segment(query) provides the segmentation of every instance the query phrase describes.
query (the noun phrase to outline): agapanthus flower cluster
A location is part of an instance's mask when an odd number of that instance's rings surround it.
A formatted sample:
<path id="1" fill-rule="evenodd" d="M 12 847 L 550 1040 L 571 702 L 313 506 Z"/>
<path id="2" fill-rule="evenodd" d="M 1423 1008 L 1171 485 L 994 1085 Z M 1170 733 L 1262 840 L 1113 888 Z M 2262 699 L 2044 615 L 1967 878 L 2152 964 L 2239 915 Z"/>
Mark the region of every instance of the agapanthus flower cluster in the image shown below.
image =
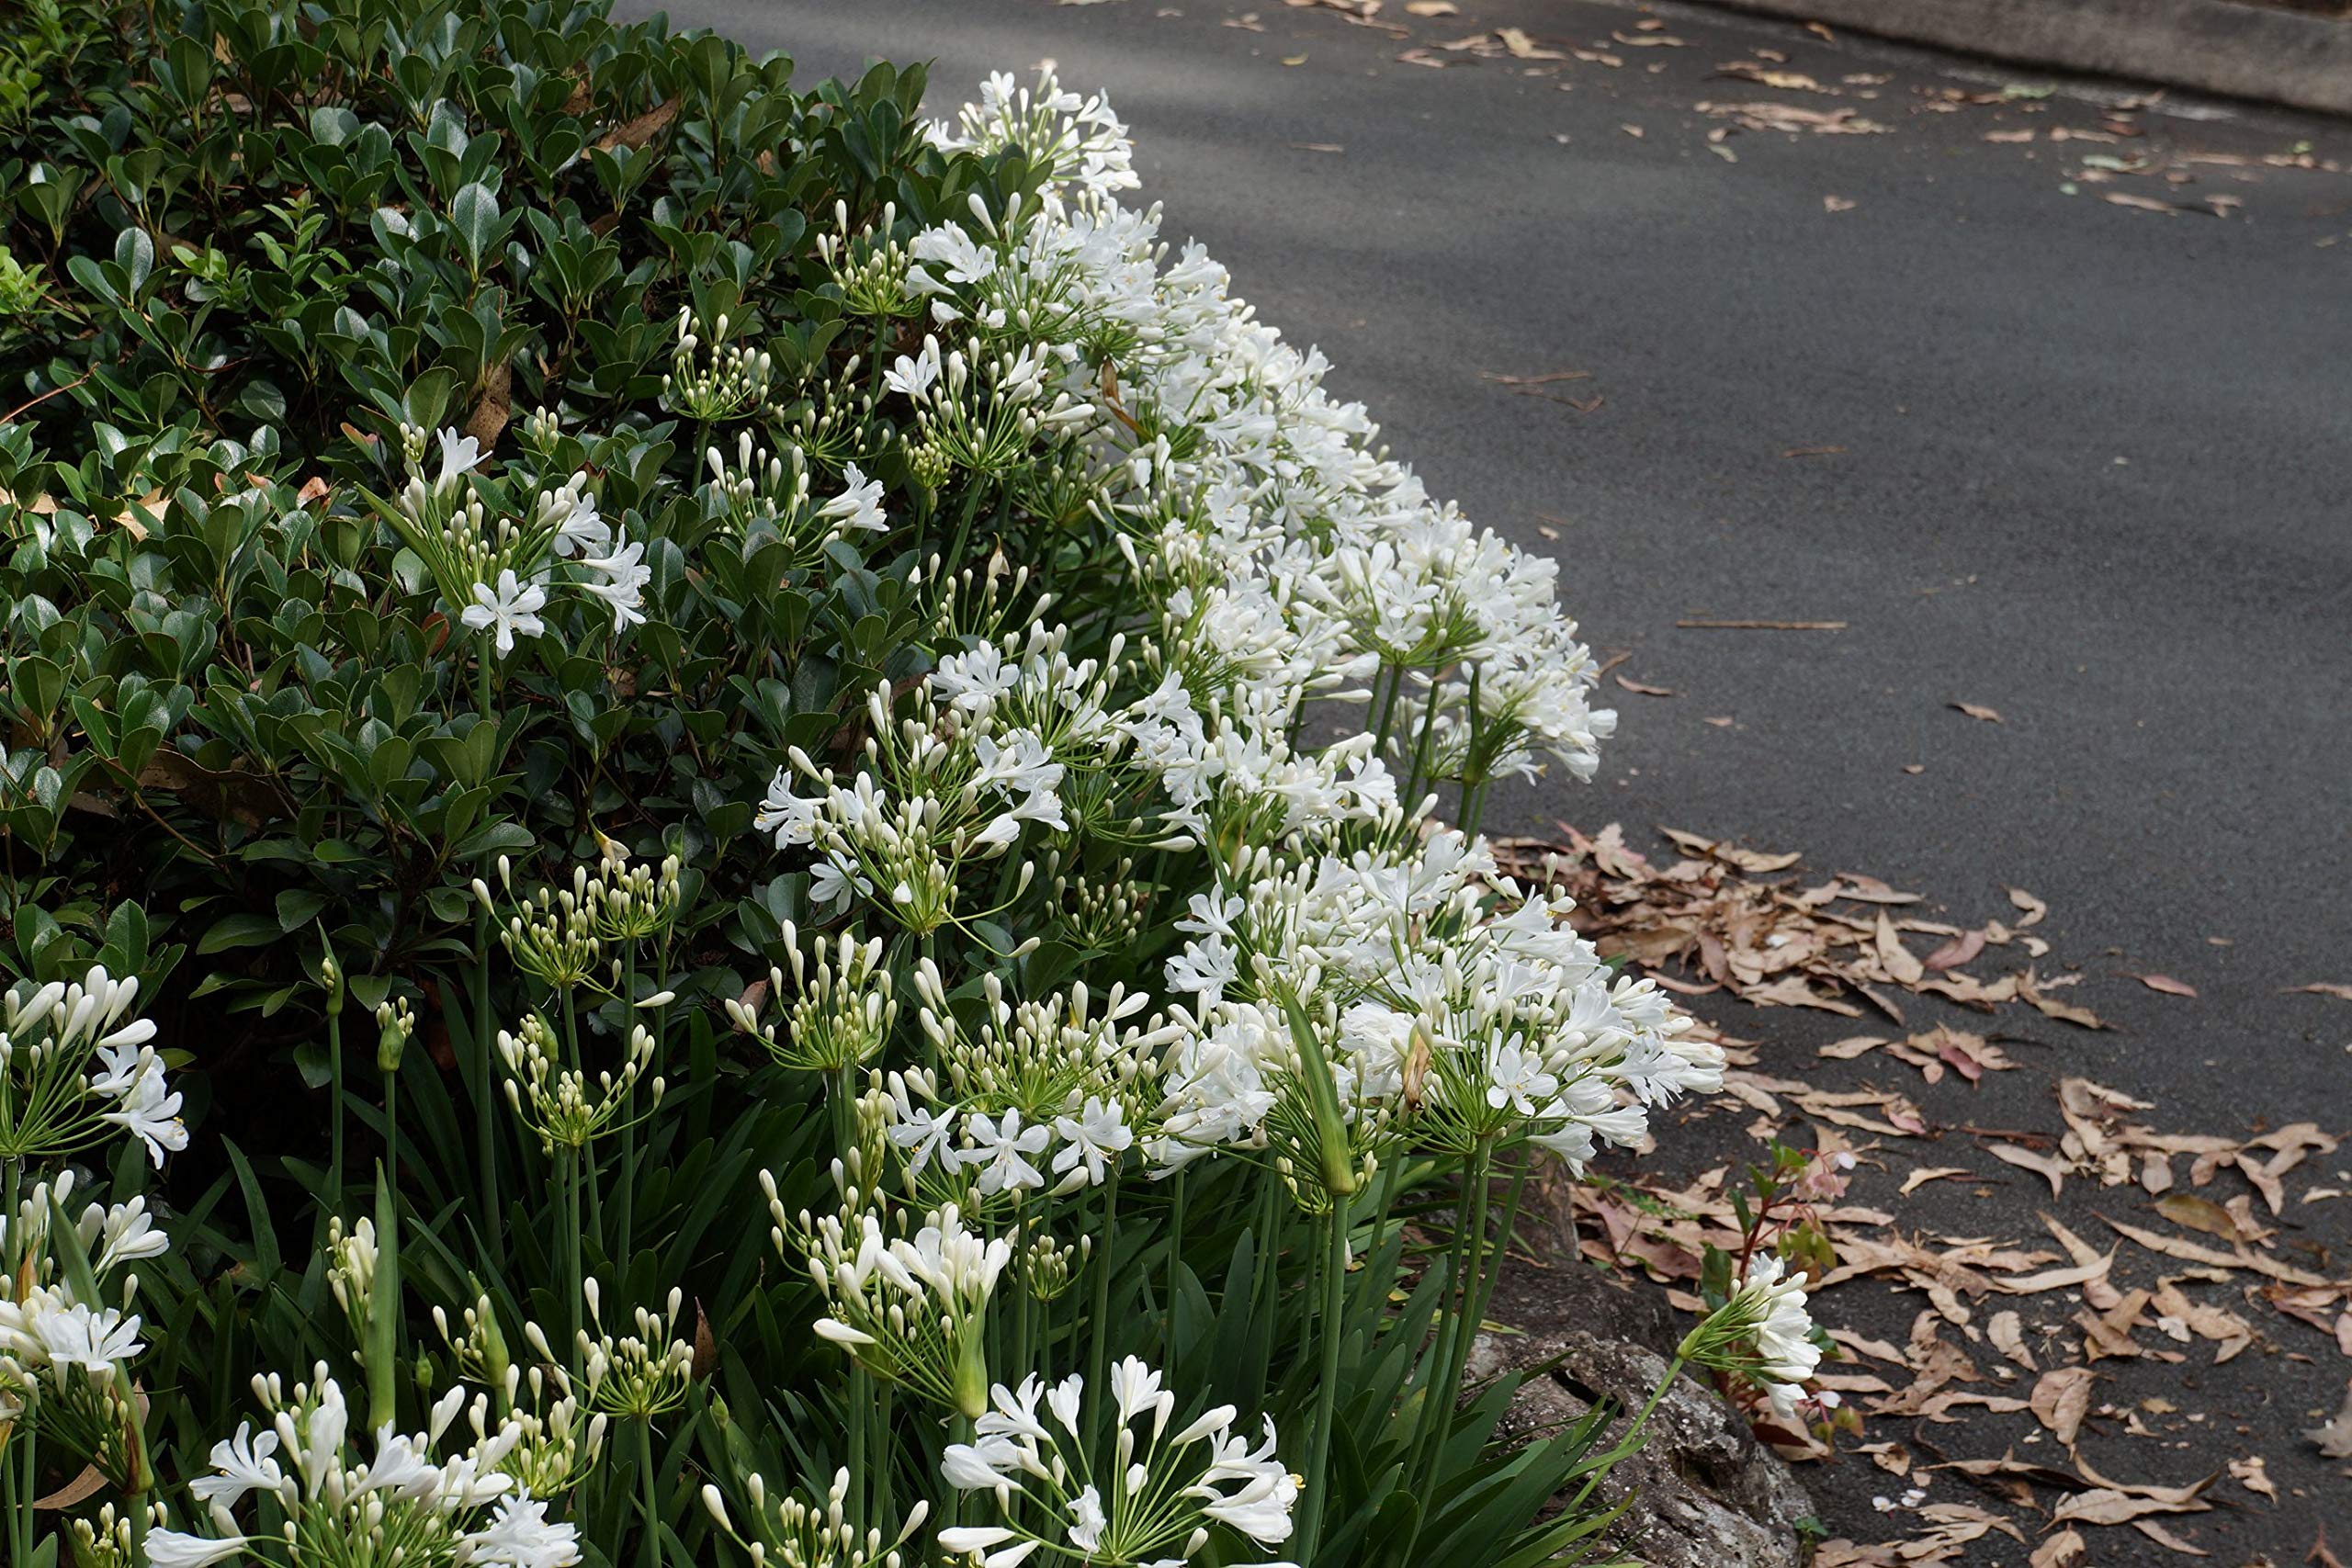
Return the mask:
<path id="1" fill-rule="evenodd" d="M 651 1115 L 666 1090 L 665 1077 L 650 1072 L 656 1051 L 656 1038 L 641 1024 L 633 1025 L 617 1068 L 590 1069 L 571 1064 L 571 1053 L 544 1016 L 533 1012 L 514 1031 L 499 1031 L 496 1050 L 508 1073 L 503 1089 L 513 1112 L 532 1131 L 545 1151 L 582 1149 Z M 650 1093 L 641 1104 L 635 1091 L 640 1079 L 648 1081 Z"/>
<path id="2" fill-rule="evenodd" d="M 85 1150 L 116 1129 L 137 1139 L 158 1168 L 166 1154 L 187 1146 L 179 1095 L 168 1088 L 163 1061 L 151 1044 L 157 1030 L 151 1021 L 132 1015 L 141 984 L 135 976 L 118 978 L 95 964 L 78 981 L 18 982 L 0 1000 L 0 1157 L 28 1164 Z"/>
<path id="3" fill-rule="evenodd" d="M 516 894 L 511 861 L 502 854 L 496 863 L 502 899 L 482 878 L 471 883 L 476 900 L 491 914 L 499 940 L 518 967 L 546 988 L 560 992 L 585 985 L 619 997 L 627 969 L 622 948 L 663 937 L 673 925 L 684 897 L 682 861 L 672 853 L 658 867 L 630 861 L 623 845 L 604 839 L 598 866 L 574 865 L 569 886 L 542 886 L 526 894 Z M 629 995 L 622 999 L 638 1006 L 648 999 Z"/>
<path id="4" fill-rule="evenodd" d="M 1413 831 L 1344 857 L 1292 862 L 1261 850 L 1244 859 L 1227 891 L 1194 896 L 1178 928 L 1188 939 L 1165 967 L 1170 990 L 1191 996 L 1183 1032 L 1167 1057 L 1159 1161 L 1176 1166 L 1219 1144 L 1255 1147 L 1285 1131 L 1281 1112 L 1295 1086 L 1313 1083 L 1301 1055 L 1319 1057 L 1351 1129 L 1371 1111 L 1396 1135 L 1459 1155 L 1532 1142 L 1580 1168 L 1600 1142 L 1634 1146 L 1646 1136 L 1648 1109 L 1687 1091 L 1709 1091 L 1720 1084 L 1720 1052 L 1690 1037 L 1689 1024 L 1651 982 L 1617 977 L 1567 923 L 1566 902 L 1526 894 L 1498 874 L 1484 843 L 1448 830 Z M 1302 1104 L 1290 1119 L 1293 1143 L 1305 1143 L 1312 1107 Z"/>
<path id="5" fill-rule="evenodd" d="M 1132 1356 L 1117 1363 L 1093 1398 L 1112 1402 L 1108 1453 L 1090 1436 L 1102 1426 L 1087 1403 L 1086 1380 L 1076 1373 L 1051 1386 L 1032 1375 L 1016 1389 L 996 1384 L 971 1442 L 949 1445 L 941 1466 L 950 1486 L 995 1498 L 997 1518 L 942 1529 L 937 1541 L 946 1551 L 986 1568 L 1012 1568 L 1037 1554 L 1112 1568 L 1163 1568 L 1193 1560 L 1219 1534 L 1273 1548 L 1289 1539 L 1299 1486 L 1279 1454 L 1271 1417 L 1256 1440 L 1238 1427 L 1236 1407 L 1217 1405 L 1170 1434 L 1178 1402 L 1157 1371 Z"/>
<path id="6" fill-rule="evenodd" d="M 1069 832 L 1080 775 L 1108 768 L 1115 759 L 1116 727 L 1104 708 L 1118 648 L 1106 661 L 1068 660 L 1058 627 L 1006 645 L 986 642 L 948 659 L 899 702 L 887 685 L 875 687 L 865 706 L 867 732 L 855 774 L 844 784 L 836 770 L 793 748 L 754 818 L 781 849 L 813 852 L 810 898 L 821 908 L 862 903 L 918 937 L 952 922 L 967 929 L 1024 892 L 1032 871 L 1025 861 L 1010 891 L 984 908 L 967 904 L 960 885 L 973 868 L 1007 853 L 1032 824 L 1038 832 Z"/>
<path id="7" fill-rule="evenodd" d="M 582 1282 L 591 1321 L 577 1336 L 582 1369 L 580 1391 L 589 1410 L 618 1418 L 642 1421 L 674 1410 L 683 1403 L 694 1371 L 694 1347 L 675 1334 L 684 1293 L 673 1286 L 662 1311 L 636 1307 L 628 1328 L 617 1334 L 606 1328 L 602 1316 L 602 1286 L 593 1276 Z"/>
<path id="8" fill-rule="evenodd" d="M 405 545 L 424 565 L 448 612 L 505 658 L 520 641 L 546 635 L 551 591 L 577 592 L 610 610 L 616 632 L 642 622 L 641 592 L 650 577 L 642 542 L 627 540 L 600 513 L 584 470 L 545 488 L 517 470 L 492 481 L 474 473 L 486 455 L 478 438 L 447 427 L 436 434 L 437 464 L 427 478 L 427 432 L 405 425 L 401 432 L 409 480 L 379 512 Z"/>
<path id="9" fill-rule="evenodd" d="M 842 464 L 842 490 L 821 502 L 812 502 L 811 479 L 803 447 L 788 444 L 780 455 L 755 444 L 749 430 L 739 434 L 732 461 L 717 445 L 705 449 L 705 461 L 712 479 L 707 489 L 715 513 L 729 533 L 753 549 L 767 534 L 784 543 L 789 566 L 804 570 L 816 564 L 828 546 L 854 536 L 888 533 L 891 524 L 882 505 L 885 486 L 868 477 L 854 459 Z"/>
<path id="10" fill-rule="evenodd" d="M 776 1021 L 762 1022 L 759 1009 L 744 998 L 727 998 L 726 1010 L 741 1031 L 760 1040 L 777 1063 L 797 1070 L 841 1074 L 858 1067 L 878 1054 L 895 1029 L 899 1010 L 890 973 L 882 964 L 884 944 L 880 937 L 860 942 L 844 930 L 830 947 L 820 937 L 813 960 L 803 949 L 796 923 L 786 921 L 780 936 L 792 975 L 788 992 L 783 966 L 770 967 L 767 998 L 778 1004 L 782 1017 Z"/>
<path id="11" fill-rule="evenodd" d="M 774 362 L 768 351 L 726 341 L 731 329 L 741 324 L 722 310 L 706 327 L 696 321 L 692 307 L 682 308 L 676 321 L 672 369 L 662 377 L 662 400 L 673 412 L 708 424 L 753 414 L 763 407 L 774 373 Z"/>
<path id="12" fill-rule="evenodd" d="M 141 1280 L 130 1265 L 165 1255 L 171 1244 L 141 1197 L 114 1205 L 90 1203 L 70 1223 L 60 1224 L 77 1182 L 70 1169 L 25 1194 L 15 1213 L 0 1220 L 0 1422 L 29 1428 L 120 1479 L 131 1467 L 137 1446 L 131 1427 L 132 1363 L 145 1351 L 148 1331 L 137 1306 Z"/>
<path id="13" fill-rule="evenodd" d="M 258 1431 L 248 1422 L 211 1450 L 212 1474 L 192 1483 L 191 1490 L 209 1510 L 208 1531 L 155 1530 L 147 1535 L 147 1551 L 157 1568 L 195 1568 L 280 1548 L 296 1562 L 401 1563 L 405 1568 L 456 1568 L 464 1563 L 507 1568 L 567 1568 L 582 1560 L 573 1525 L 548 1519 L 546 1505 L 521 1488 L 502 1466 L 524 1434 L 510 1423 L 481 1432 L 464 1451 L 435 1458 L 435 1451 L 469 1399 L 464 1388 L 453 1389 L 434 1404 L 425 1430 L 403 1434 L 388 1422 L 363 1446 L 373 1457 L 354 1451 L 352 1416 L 340 1386 L 321 1363 L 310 1382 L 286 1389 L 275 1373 L 255 1378 L 254 1391 L 269 1419 Z M 267 1495 L 283 1522 L 265 1537 L 248 1536 L 236 1524 L 236 1509 L 251 1495 Z"/>
<path id="14" fill-rule="evenodd" d="M 929 1517 L 929 1503 L 916 1502 L 898 1533 L 888 1537 L 877 1529 L 860 1529 L 851 1517 L 851 1472 L 845 1469 L 837 1471 L 820 1503 L 810 1503 L 793 1493 L 771 1494 L 763 1475 L 755 1471 L 744 1478 L 742 1501 L 751 1517 L 749 1536 L 739 1529 L 726 1495 L 717 1485 L 706 1485 L 702 1493 L 705 1508 L 723 1534 L 746 1549 L 756 1568 L 900 1568 L 908 1560 L 902 1549 Z"/>
<path id="15" fill-rule="evenodd" d="M 871 1209 L 847 1217 L 800 1215 L 797 1223 L 787 1222 L 770 1179 L 766 1182 L 778 1247 L 797 1248 L 826 1304 L 827 1314 L 815 1325 L 819 1336 L 847 1349 L 865 1368 L 968 1417 L 980 1415 L 988 1390 L 986 1329 L 989 1303 L 1014 1252 L 1010 1240 L 985 1236 L 967 1227 L 954 1205 L 932 1214 L 910 1237 Z"/>
<path id="16" fill-rule="evenodd" d="M 1801 1385 L 1813 1376 L 1824 1354 L 1807 1307 L 1804 1275 L 1788 1275 L 1782 1258 L 1767 1252 L 1752 1258 L 1726 1300 L 1683 1339 L 1679 1355 L 1692 1364 L 1747 1378 L 1759 1385 L 1775 1415 L 1785 1420 L 1792 1416 L 1805 1393 Z"/>
<path id="17" fill-rule="evenodd" d="M 1176 1027 L 1157 1014 L 1134 1023 L 1151 998 L 1116 987 L 1098 999 L 1082 982 L 1045 998 L 1017 1002 L 1007 997 L 1000 976 L 985 976 L 971 1021 L 949 1004 L 936 970 L 925 964 L 915 974 L 922 1002 L 919 1025 L 941 1067 L 893 1070 L 876 1103 L 889 1144 L 904 1160 L 907 1181 L 954 1193 L 976 1209 L 1044 1190 L 1058 1196 L 1103 1182 L 1115 1171 L 1159 1097 L 1155 1080 L 1158 1055 Z"/>

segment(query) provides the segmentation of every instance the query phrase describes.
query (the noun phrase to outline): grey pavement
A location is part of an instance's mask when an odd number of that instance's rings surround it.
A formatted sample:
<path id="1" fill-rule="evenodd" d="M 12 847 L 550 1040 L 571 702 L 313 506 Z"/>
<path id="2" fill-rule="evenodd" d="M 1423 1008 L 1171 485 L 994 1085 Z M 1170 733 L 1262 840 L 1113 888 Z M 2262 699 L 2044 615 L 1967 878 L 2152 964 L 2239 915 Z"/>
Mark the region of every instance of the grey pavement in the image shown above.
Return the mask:
<path id="1" fill-rule="evenodd" d="M 2030 1066 L 1983 1089 L 1980 1125 L 2044 1118 L 2055 1077 L 2081 1073 L 2154 1101 L 2167 1129 L 2230 1133 L 2305 1119 L 2352 1131 L 2352 1003 L 2282 988 L 2352 979 L 2352 176 L 2263 159 L 2352 164 L 2352 126 L 2175 96 L 2132 113 L 2129 85 L 2061 82 L 2050 96 L 1966 103 L 2032 73 L 1738 16 L 1657 6 L 1672 45 L 1633 45 L 1644 11 L 1587 0 L 1472 0 L 1437 19 L 1382 10 L 1408 37 L 1279 0 L 877 0 L 827 6 L 689 0 L 671 15 L 796 57 L 808 79 L 876 58 L 935 60 L 931 107 L 949 112 L 988 70 L 1056 62 L 1069 84 L 1105 89 L 1138 140 L 1138 168 L 1171 236 L 1203 239 L 1268 321 L 1336 361 L 1335 389 L 1363 400 L 1437 492 L 1562 565 L 1562 593 L 1593 645 L 1671 699 L 1615 691 L 1623 723 L 1594 785 L 1521 790 L 1498 805 L 1491 829 L 1674 824 L 1887 878 L 1973 922 L 2005 912 L 2007 884 L 2046 898 L 2053 955 L 2088 971 L 2075 996 L 2120 1026 L 2098 1035 L 2030 1019 Z M 2102 1364 L 2101 1402 L 2209 1404 L 2227 1445 L 2179 1426 L 2159 1445 L 2098 1420 L 2086 1449 L 2109 1472 L 2179 1483 L 2243 1451 L 2262 1453 L 2283 1495 L 2275 1506 L 2223 1480 L 2217 1511 L 2161 1521 L 2227 1563 L 2301 1562 L 2322 1523 L 2352 1551 L 2352 1483 L 2295 1435 L 2340 1397 L 2351 1364 L 2323 1337 L 2257 1310 L 2277 1345 L 2222 1369 Z M 1833 1534 L 1894 1540 L 1917 1522 L 1871 1505 L 1908 1485 L 1852 1459 L 1807 1472 Z M 1854 110 L 1885 134 L 1735 133 L 1713 151 L 1703 101 Z M 2037 1241 L 2036 1179 L 2018 1171 L 1996 1208 L 1924 1189 L 1920 1224 Z M 1724 1026 L 1809 1062 L 1824 1020 L 1702 1004 Z M 1481 59 L 1430 47 L 1501 27 L 1616 60 Z M 1952 1455 L 1996 1452 L 2021 1429 L 2012 1418 L 1931 1428 L 1926 1439 Z M 1722 1116 L 1659 1155 L 1692 1167 L 1754 1148 Z M 1835 96 L 1780 91 L 1718 73 L 1738 58 L 1810 74 Z M 2094 1531 L 2098 1564 L 2179 1561 L 2129 1529 Z M 1677 630 L 1694 618 L 1845 621 L 1838 632 Z M 2125 971 L 2159 970 L 2195 986 L 2196 1000 L 2150 992 Z M 1994 1537 L 1962 1561 L 2024 1566 L 2028 1548 Z M 2311 1210 L 2283 1220 L 2341 1249 L 2344 1224 Z M 1490 378 L 1586 371 L 1524 396 Z M 1917 1298 L 1869 1308 L 1900 1339 Z M 2188 180 L 2117 172 L 2154 152 Z M 1978 1496 L 1944 1478 L 1933 1499 Z"/>

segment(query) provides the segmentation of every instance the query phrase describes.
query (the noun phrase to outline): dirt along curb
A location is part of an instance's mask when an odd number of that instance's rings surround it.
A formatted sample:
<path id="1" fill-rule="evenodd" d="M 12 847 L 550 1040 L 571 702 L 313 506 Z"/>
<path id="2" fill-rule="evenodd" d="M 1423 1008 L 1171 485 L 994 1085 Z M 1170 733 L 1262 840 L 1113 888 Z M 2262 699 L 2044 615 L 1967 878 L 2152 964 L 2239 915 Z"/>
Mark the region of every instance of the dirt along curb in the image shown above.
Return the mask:
<path id="1" fill-rule="evenodd" d="M 2137 79 L 2337 114 L 2352 115 L 2352 22 L 2231 0 L 1712 0 L 1734 8 L 1840 26 L 1892 39 L 1970 51 L 2021 63 Z"/>

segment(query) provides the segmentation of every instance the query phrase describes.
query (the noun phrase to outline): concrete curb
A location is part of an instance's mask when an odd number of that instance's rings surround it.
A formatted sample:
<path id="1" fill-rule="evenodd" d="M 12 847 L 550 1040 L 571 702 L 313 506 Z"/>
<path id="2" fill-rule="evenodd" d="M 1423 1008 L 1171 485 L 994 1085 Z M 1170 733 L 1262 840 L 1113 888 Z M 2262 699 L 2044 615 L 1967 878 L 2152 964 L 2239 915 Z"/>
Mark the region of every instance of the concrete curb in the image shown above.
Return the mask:
<path id="1" fill-rule="evenodd" d="M 2021 63 L 2133 78 L 2337 114 L 2352 115 L 2352 23 L 2224 0 L 1713 0 L 1735 8 L 1841 26 L 1879 36 L 1974 52 Z"/>

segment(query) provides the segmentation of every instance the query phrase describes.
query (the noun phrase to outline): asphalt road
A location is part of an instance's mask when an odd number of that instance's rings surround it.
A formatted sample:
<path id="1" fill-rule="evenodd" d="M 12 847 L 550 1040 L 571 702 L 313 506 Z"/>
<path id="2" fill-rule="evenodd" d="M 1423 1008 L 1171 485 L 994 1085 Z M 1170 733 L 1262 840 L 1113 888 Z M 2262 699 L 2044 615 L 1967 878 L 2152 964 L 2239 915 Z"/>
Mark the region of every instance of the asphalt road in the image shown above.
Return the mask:
<path id="1" fill-rule="evenodd" d="M 2048 900 L 2047 935 L 2113 1033 L 2031 1026 L 2032 1066 L 1984 1089 L 1981 1121 L 2047 1112 L 2053 1077 L 2079 1072 L 2154 1101 L 2168 1129 L 2229 1133 L 2305 1119 L 2352 1131 L 2352 1003 L 2282 988 L 2352 979 L 2352 175 L 2259 163 L 2278 153 L 2352 165 L 2352 126 L 2174 96 L 2130 118 L 2142 135 L 2052 143 L 2053 126 L 2101 135 L 2127 85 L 2061 83 L 2053 96 L 1961 103 L 2031 73 L 1726 14 L 1659 7 L 1671 45 L 1631 45 L 1641 12 L 1589 0 L 1459 0 L 1462 14 L 1424 20 L 1390 3 L 1391 31 L 1275 0 L 872 0 L 823 6 L 688 0 L 672 17 L 795 56 L 808 79 L 878 58 L 934 60 L 932 108 L 950 112 L 986 71 L 1055 60 L 1069 84 L 1106 90 L 1137 138 L 1146 196 L 1232 268 L 1239 290 L 1293 339 L 1319 344 L 1438 493 L 1563 564 L 1562 591 L 1592 644 L 1670 698 L 1616 692 L 1623 721 L 1596 784 L 1523 790 L 1489 828 L 1671 824 L 1883 876 L 1973 921 L 2004 912 L 2007 884 Z M 2323 1522 L 2352 1550 L 2352 1483 L 2294 1435 L 2341 1395 L 2348 1363 L 2321 1337 L 2286 1325 L 2270 1352 L 2206 1373 L 2102 1362 L 2102 1402 L 2199 1389 L 2235 1443 L 2093 1442 L 2109 1472 L 2180 1483 L 2246 1450 L 2266 1455 L 2279 1503 L 2234 1490 L 2220 1512 L 2165 1521 L 2227 1562 L 2300 1562 Z M 1854 1461 L 1808 1472 L 1832 1532 L 1874 1541 L 1911 1527 L 1871 1504 L 1905 1484 Z M 1883 134 L 1736 133 L 1713 152 L 1702 104 L 1770 101 L 1870 118 Z M 1485 59 L 1432 50 L 1433 70 L 1399 53 L 1509 26 L 1618 60 Z M 2017 1172 L 1995 1220 L 1922 1190 L 1923 1220 L 2036 1240 L 2037 1179 Z M 1809 1060 L 1824 1021 L 1713 1006 L 1702 1011 Z M 1786 93 L 1716 73 L 1763 47 L 1835 94 Z M 2096 1563 L 2178 1561 L 2130 1529 L 2096 1531 Z M 1837 632 L 1677 630 L 1690 618 L 1844 621 Z M 1732 1119 L 1716 1119 L 1684 1160 L 1739 1152 Z M 2008 1440 L 1968 1423 L 1933 1438 L 1955 1454 Z M 2155 969 L 2195 986 L 2197 999 L 2153 993 L 2122 972 Z M 1530 397 L 1481 375 L 1574 371 Z M 1965 1562 L 2023 1565 L 2027 1549 L 1996 1537 Z M 2155 152 L 2191 180 L 2117 172 Z M 1917 1297 L 1870 1308 L 1899 1339 Z M 2165 214 L 2105 199 L 2113 192 L 2192 209 Z M 2179 164 L 2191 152 L 2256 162 Z"/>

